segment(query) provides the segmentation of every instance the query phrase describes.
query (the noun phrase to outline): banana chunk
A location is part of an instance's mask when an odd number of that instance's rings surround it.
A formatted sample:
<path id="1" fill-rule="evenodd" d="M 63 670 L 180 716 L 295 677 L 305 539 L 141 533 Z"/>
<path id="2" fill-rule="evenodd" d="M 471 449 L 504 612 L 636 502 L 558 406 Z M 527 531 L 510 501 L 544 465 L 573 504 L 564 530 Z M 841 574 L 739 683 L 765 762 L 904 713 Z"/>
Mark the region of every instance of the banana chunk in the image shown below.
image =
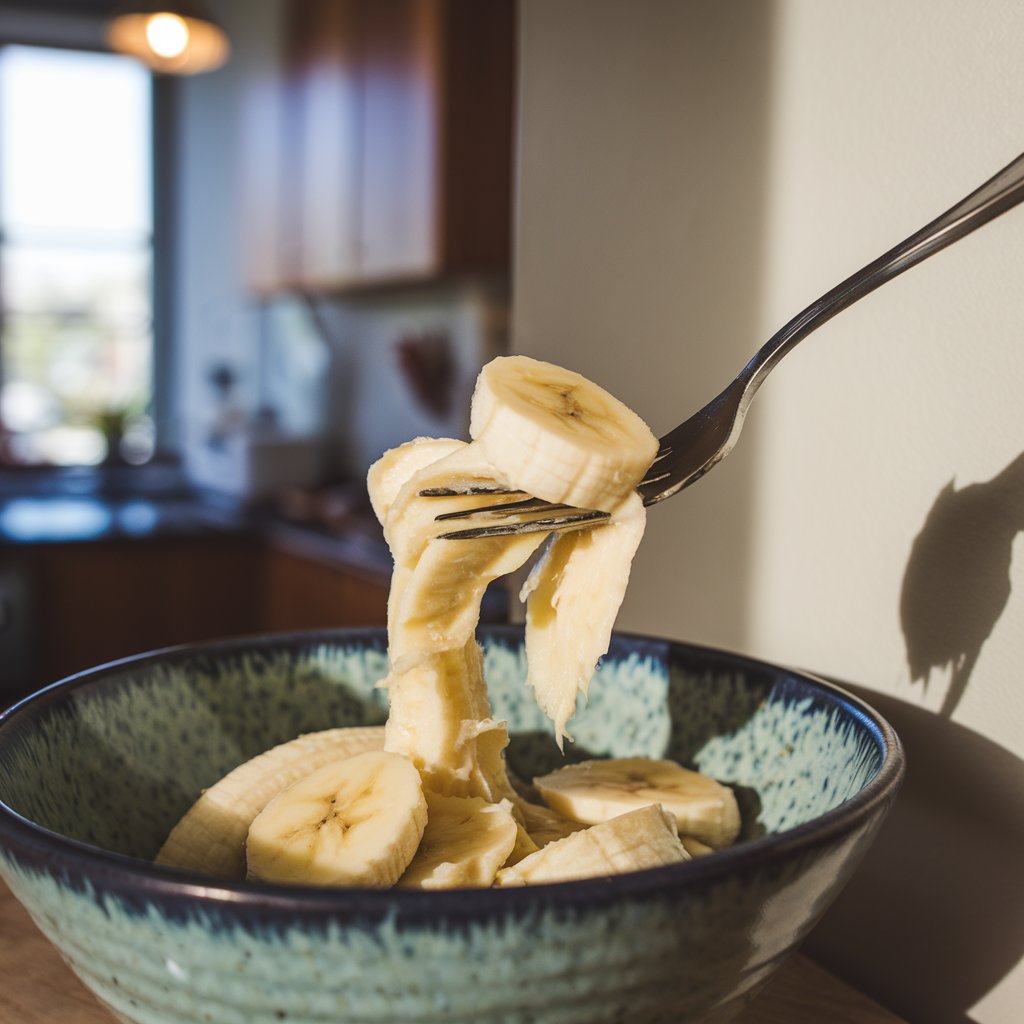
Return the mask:
<path id="1" fill-rule="evenodd" d="M 418 771 L 405 757 L 387 752 L 369 752 L 324 766 L 297 782 L 271 800 L 250 825 L 246 846 L 249 879 L 269 882 L 387 888 L 396 883 L 413 859 L 426 827 L 428 812 Z"/>
<path id="2" fill-rule="evenodd" d="M 485 365 L 478 377 L 472 401 L 470 434 L 498 473 L 526 492 L 548 501 L 613 512 L 624 495 L 635 488 L 656 456 L 659 443 L 641 417 L 605 390 L 576 372 L 522 355 L 495 358 Z"/>
<path id="3" fill-rule="evenodd" d="M 479 797 L 452 797 L 426 792 L 428 814 L 427 825 L 417 853 L 398 883 L 398 887 L 430 890 L 469 887 L 490 887 L 499 870 L 509 857 L 517 841 L 518 828 L 508 799 L 493 804 Z"/>
<path id="4" fill-rule="evenodd" d="M 174 827 L 155 858 L 155 863 L 219 877 L 239 880 L 244 878 L 246 835 L 253 820 L 272 798 L 293 783 L 325 764 L 384 747 L 384 726 L 331 729 L 304 735 L 273 748 L 241 764 L 205 791 Z"/>
<path id="5" fill-rule="evenodd" d="M 674 817 L 678 832 L 716 849 L 732 843 L 740 831 L 740 817 L 735 797 L 730 789 L 708 776 L 684 768 L 673 761 L 641 758 L 584 761 L 534 779 L 534 785 L 546 803 L 561 814 L 584 823 L 602 822 L 641 806 L 657 803 Z"/>
<path id="6" fill-rule="evenodd" d="M 677 836 L 673 817 L 656 805 L 649 805 L 587 828 L 551 843 L 512 866 L 499 871 L 496 882 L 499 887 L 522 886 L 610 875 L 679 863 L 691 859 Z"/>
<path id="7" fill-rule="evenodd" d="M 556 740 L 561 750 L 569 718 L 575 713 L 578 694 L 586 695 L 599 658 L 608 650 L 614 623 L 627 588 L 631 564 L 646 527 L 646 511 L 638 494 L 633 491 L 619 503 L 611 522 L 598 528 L 552 536 L 542 557 L 534 566 L 519 596 L 527 605 L 525 639 L 529 684 L 540 707 L 554 723 Z"/>

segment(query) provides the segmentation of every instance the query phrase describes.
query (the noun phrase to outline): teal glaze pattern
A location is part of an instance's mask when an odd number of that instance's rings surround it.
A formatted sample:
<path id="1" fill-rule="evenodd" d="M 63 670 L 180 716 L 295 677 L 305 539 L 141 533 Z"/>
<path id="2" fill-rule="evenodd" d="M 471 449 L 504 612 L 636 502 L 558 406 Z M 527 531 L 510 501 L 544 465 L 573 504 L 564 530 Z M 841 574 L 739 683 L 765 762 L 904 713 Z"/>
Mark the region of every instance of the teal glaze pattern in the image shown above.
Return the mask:
<path id="1" fill-rule="evenodd" d="M 899 743 L 877 717 L 821 683 L 732 656 L 662 641 L 617 637 L 572 725 L 571 757 L 639 754 L 675 757 L 735 784 L 746 817 L 743 843 L 705 859 L 634 875 L 509 891 L 467 890 L 452 893 L 358 892 L 226 884 L 156 867 L 146 862 L 199 791 L 237 764 L 272 745 L 312 729 L 381 722 L 386 715 L 386 694 L 374 684 L 387 672 L 382 634 L 342 632 L 187 648 L 98 670 L 29 701 L 0 721 L 0 875 L 81 977 L 122 1020 L 138 1024 L 335 1024 L 613 1024 L 727 1021 L 741 1009 L 837 893 L 876 833 L 902 776 Z M 512 724 L 509 762 L 523 775 L 545 770 L 562 759 L 525 685 L 519 635 L 495 630 L 484 646 L 495 713 Z"/>
<path id="2" fill-rule="evenodd" d="M 332 923 L 320 934 L 301 924 L 283 930 L 224 926 L 212 917 L 169 923 L 153 910 L 142 915 L 92 890 L 77 896 L 49 877 L 33 877 L 8 864 L 4 872 L 17 896 L 33 907 L 42 930 L 63 949 L 84 981 L 127 1020 L 144 1024 L 178 1024 L 195 1021 L 235 1024 L 280 1020 L 309 1024 L 351 1021 L 361 1024 L 490 1024 L 595 1024 L 611 1022 L 655 1024 L 727 1020 L 746 1004 L 740 996 L 702 1017 L 740 980 L 751 988 L 764 983 L 793 937 L 787 929 L 766 929 L 756 916 L 761 901 L 794 884 L 803 868 L 796 861 L 752 881 L 736 876 L 684 899 L 670 893 L 567 913 L 538 901 L 536 909 L 507 920 L 474 922 L 463 928 L 438 926 L 404 929 L 387 920 L 374 930 Z M 828 863 L 842 876 L 838 853 Z M 749 940 L 753 929 L 763 928 L 756 945 Z M 835 885 L 830 876 L 818 884 Z"/>

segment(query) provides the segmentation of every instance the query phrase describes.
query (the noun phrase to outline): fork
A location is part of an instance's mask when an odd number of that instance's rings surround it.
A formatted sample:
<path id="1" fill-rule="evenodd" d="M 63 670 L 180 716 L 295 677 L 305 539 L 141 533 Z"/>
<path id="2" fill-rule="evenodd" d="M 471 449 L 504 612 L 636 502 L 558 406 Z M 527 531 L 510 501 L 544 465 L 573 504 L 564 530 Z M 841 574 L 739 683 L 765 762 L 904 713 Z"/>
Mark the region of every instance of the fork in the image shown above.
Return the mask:
<path id="1" fill-rule="evenodd" d="M 658 503 L 696 482 L 730 453 L 738 440 L 750 402 L 771 371 L 798 343 L 838 313 L 904 271 L 965 236 L 1024 200 L 1024 153 L 973 192 L 931 222 L 821 296 L 782 327 L 758 351 L 726 389 L 664 437 L 652 465 L 637 488 L 646 507 Z M 460 489 L 437 488 L 419 492 L 426 497 L 489 493 L 515 500 L 437 515 L 438 523 L 459 523 L 461 527 L 438 535 L 447 539 L 467 539 L 533 532 L 557 532 L 595 526 L 608 519 L 610 513 L 545 502 L 520 492 L 484 488 Z"/>

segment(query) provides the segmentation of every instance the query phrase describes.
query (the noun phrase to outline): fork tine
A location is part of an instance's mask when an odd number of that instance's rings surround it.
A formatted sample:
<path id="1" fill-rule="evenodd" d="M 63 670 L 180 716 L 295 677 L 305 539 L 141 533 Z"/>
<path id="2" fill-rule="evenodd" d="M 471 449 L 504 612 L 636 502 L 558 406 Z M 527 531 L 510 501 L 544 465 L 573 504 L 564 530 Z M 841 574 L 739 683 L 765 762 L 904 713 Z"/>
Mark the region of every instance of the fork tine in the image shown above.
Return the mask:
<path id="1" fill-rule="evenodd" d="M 503 495 L 524 494 L 524 491 L 516 489 L 507 489 L 492 487 L 481 486 L 477 487 L 455 488 L 440 487 L 424 489 L 417 493 L 419 497 L 449 497 L 486 494 Z"/>
<path id="2" fill-rule="evenodd" d="M 550 516 L 529 520 L 465 529 L 438 534 L 439 539 L 475 539 L 514 535 L 536 532 L 561 532 L 582 527 L 589 523 L 609 518 L 609 513 L 595 510 L 582 510 L 574 509 L 571 513 L 560 516 Z M 565 509 L 572 506 L 560 506 Z"/>
<path id="3" fill-rule="evenodd" d="M 565 510 L 574 507 L 562 504 L 552 504 L 533 497 L 517 501 L 466 509 L 440 514 L 435 517 L 435 521 L 455 520 L 478 516 L 494 516 L 512 514 L 528 514 L 534 512 L 548 512 Z"/>

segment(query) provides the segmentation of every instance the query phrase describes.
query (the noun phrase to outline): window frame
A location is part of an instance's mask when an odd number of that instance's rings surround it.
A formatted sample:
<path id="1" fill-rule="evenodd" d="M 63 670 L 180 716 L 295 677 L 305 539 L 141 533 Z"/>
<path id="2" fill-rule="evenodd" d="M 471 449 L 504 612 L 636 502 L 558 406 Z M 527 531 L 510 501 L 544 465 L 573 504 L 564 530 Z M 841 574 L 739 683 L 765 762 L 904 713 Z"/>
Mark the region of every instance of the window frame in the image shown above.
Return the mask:
<path id="1" fill-rule="evenodd" d="M 150 80 L 150 158 L 151 270 L 150 274 L 152 347 L 150 386 L 150 410 L 155 432 L 155 450 L 149 463 L 131 469 L 142 470 L 153 462 L 177 462 L 181 455 L 174 442 L 173 421 L 174 389 L 177 367 L 174 350 L 175 283 L 174 279 L 176 223 L 175 183 L 177 159 L 175 126 L 178 118 L 179 100 L 178 80 L 147 70 Z M 0 51 L 9 46 L 26 46 L 78 52 L 114 53 L 103 39 L 103 21 L 99 18 L 87 18 L 88 29 L 80 18 L 70 22 L 40 11 L 11 25 L 0 19 Z M 3 346 L 2 311 L 0 307 L 0 360 Z M 3 242 L 3 228 L 0 224 L 0 246 Z M 2 379 L 2 365 L 0 361 L 0 383 Z"/>

